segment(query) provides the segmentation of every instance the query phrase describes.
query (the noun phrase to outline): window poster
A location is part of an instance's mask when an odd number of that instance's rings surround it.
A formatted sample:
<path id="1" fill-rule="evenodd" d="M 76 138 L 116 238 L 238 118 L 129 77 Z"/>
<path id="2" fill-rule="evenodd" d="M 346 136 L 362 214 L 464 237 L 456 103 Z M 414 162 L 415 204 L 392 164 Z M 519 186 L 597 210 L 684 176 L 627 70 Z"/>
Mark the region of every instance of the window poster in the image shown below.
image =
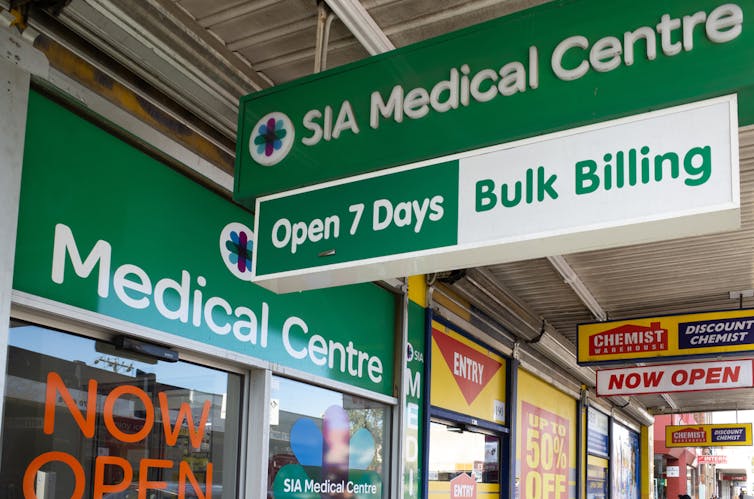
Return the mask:
<path id="1" fill-rule="evenodd" d="M 271 398 L 277 402 L 278 417 L 270 422 L 268 499 L 385 499 L 387 491 L 383 485 L 386 481 L 389 454 L 389 407 L 381 403 L 281 377 L 273 376 Z"/>
<path id="2" fill-rule="evenodd" d="M 627 499 L 639 499 L 639 474 L 640 468 L 639 457 L 639 434 L 619 424 L 613 424 L 612 430 L 613 434 L 611 454 L 611 487 L 612 496 Z"/>
<path id="3" fill-rule="evenodd" d="M 516 483 L 516 497 L 522 499 L 570 499 L 577 497 L 576 482 L 576 421 L 577 409 L 575 400 L 535 377 L 523 371 L 519 371 L 518 431 L 517 440 Z"/>
<path id="4" fill-rule="evenodd" d="M 608 495 L 608 461 L 607 459 L 589 455 L 587 459 L 586 482 L 586 499 L 606 499 Z"/>
<path id="5" fill-rule="evenodd" d="M 587 450 L 588 454 L 605 457 L 608 457 L 609 441 L 609 421 L 607 415 L 589 406 L 587 418 Z"/>

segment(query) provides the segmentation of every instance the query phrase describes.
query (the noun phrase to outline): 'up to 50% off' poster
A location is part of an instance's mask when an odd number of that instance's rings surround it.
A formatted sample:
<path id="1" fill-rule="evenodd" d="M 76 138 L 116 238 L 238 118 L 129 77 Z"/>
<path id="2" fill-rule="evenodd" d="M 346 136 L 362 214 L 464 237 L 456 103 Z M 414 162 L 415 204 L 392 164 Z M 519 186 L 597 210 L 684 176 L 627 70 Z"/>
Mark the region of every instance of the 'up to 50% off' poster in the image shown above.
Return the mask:
<path id="1" fill-rule="evenodd" d="M 576 406 L 574 400 L 552 388 L 530 375 L 520 371 L 519 382 L 519 391 L 521 398 L 519 409 L 520 440 L 518 447 L 520 453 L 517 464 L 518 487 L 516 496 L 522 499 L 567 499 L 575 496 L 576 490 L 575 422 L 576 414 Z"/>

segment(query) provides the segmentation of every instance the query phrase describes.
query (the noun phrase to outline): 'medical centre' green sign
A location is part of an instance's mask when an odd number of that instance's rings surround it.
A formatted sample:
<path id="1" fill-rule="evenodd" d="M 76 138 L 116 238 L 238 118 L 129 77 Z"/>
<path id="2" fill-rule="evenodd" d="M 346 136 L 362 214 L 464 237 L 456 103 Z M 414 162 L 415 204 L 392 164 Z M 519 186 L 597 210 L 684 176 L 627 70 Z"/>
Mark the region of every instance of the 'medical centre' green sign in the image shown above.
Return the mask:
<path id="1" fill-rule="evenodd" d="M 241 99 L 235 189 L 235 199 L 251 208 L 257 197 L 326 181 L 422 161 L 715 96 L 738 93 L 740 124 L 754 124 L 754 0 L 721 1 L 701 0 L 635 1 L 560 0 L 250 95 Z"/>
<path id="2" fill-rule="evenodd" d="M 388 396 L 394 394 L 395 331 L 395 298 L 392 293 L 370 284 L 278 296 L 251 283 L 251 217 L 248 212 L 208 190 L 37 92 L 30 92 L 13 283 L 14 299 L 25 303 L 82 317 L 104 328 L 121 329 L 148 341 L 181 346 L 255 365 L 288 369 Z M 50 134 L 51 122 L 58 128 Z"/>

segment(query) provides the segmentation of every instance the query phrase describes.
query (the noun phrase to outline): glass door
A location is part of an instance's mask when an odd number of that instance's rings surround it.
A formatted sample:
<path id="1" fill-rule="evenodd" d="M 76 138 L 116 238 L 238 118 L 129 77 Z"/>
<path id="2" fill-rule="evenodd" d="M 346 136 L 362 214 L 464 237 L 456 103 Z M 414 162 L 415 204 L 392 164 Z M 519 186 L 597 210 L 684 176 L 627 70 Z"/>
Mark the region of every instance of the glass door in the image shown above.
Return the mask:
<path id="1" fill-rule="evenodd" d="M 500 497 L 500 468 L 501 438 L 498 434 L 484 432 L 480 429 L 460 424 L 431 421 L 429 440 L 428 488 L 429 498 L 442 499 Z"/>

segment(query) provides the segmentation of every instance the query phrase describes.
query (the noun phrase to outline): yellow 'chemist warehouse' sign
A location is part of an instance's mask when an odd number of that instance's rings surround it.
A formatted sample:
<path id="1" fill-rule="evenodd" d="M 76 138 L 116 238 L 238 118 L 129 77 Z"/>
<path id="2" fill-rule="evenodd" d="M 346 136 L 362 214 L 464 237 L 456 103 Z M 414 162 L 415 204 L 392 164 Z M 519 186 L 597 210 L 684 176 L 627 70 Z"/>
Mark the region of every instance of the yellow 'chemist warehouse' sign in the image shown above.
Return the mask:
<path id="1" fill-rule="evenodd" d="M 747 422 L 742 424 L 711 424 L 689 425 L 666 425 L 666 447 L 716 447 L 739 446 L 752 446 L 752 424 Z"/>
<path id="2" fill-rule="evenodd" d="M 578 364 L 593 364 L 605 362 L 664 357 L 678 357 L 746 352 L 754 350 L 754 309 L 702 313 L 584 324 L 578 325 Z"/>

